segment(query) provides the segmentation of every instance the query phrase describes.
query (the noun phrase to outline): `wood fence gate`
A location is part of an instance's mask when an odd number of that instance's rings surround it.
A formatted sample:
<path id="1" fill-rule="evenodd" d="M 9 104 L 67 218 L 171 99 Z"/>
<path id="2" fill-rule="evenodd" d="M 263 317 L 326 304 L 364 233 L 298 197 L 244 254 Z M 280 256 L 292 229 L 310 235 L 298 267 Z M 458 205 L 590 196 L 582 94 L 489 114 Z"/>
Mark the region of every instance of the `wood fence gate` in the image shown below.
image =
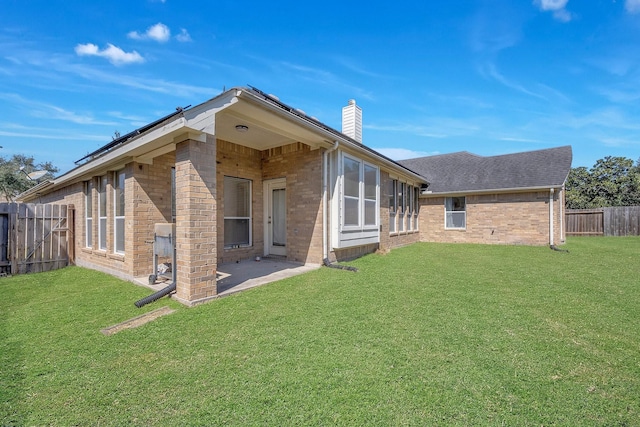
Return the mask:
<path id="1" fill-rule="evenodd" d="M 0 203 L 0 275 L 10 275 L 54 270 L 71 264 L 74 260 L 74 241 L 73 237 L 74 223 L 74 209 L 72 205 L 6 203 Z"/>

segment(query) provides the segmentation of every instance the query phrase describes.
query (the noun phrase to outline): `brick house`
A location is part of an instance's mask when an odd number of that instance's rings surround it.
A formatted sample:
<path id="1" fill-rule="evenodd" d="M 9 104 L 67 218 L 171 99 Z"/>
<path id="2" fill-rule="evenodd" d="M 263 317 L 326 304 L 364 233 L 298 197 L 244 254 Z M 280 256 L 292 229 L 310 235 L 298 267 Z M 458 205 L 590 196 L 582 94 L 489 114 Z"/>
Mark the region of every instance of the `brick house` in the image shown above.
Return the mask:
<path id="1" fill-rule="evenodd" d="M 570 145 L 556 148 L 489 157 L 485 157 L 463 152 L 405 160 L 400 163 L 424 176 L 430 183 L 428 190 L 421 195 L 420 228 L 421 240 L 438 242 L 496 243 L 503 244 L 552 245 L 564 242 L 565 238 L 563 221 L 565 205 L 564 184 L 571 167 L 572 151 Z"/>
<path id="2" fill-rule="evenodd" d="M 217 296 L 216 274 L 218 265 L 266 255 L 300 263 L 319 264 L 350 259 L 379 250 L 383 251 L 420 241 L 465 241 L 499 243 L 545 244 L 559 240 L 562 185 L 567 174 L 566 152 L 553 185 L 525 187 L 515 190 L 507 188 L 446 187 L 451 178 L 431 166 L 441 163 L 434 157 L 398 163 L 362 144 L 362 111 L 353 100 L 343 109 L 342 133 L 253 87 L 230 89 L 195 107 L 180 110 L 119 138 L 80 159 L 77 167 L 53 180 L 41 183 L 19 196 L 22 202 L 68 203 L 75 206 L 75 264 L 103 271 L 128 280 L 148 276 L 154 269 L 153 237 L 156 224 L 174 223 L 176 255 L 175 276 L 176 300 L 191 305 Z M 458 226 L 460 213 L 444 214 L 452 199 L 463 198 L 465 203 L 466 229 L 441 230 L 446 214 Z M 525 170 L 537 167 L 525 161 L 517 164 Z M 549 212 L 555 229 L 548 237 Z M 450 167 L 465 168 L 463 164 L 450 163 Z M 559 165 L 554 157 L 549 165 Z"/>
<path id="3" fill-rule="evenodd" d="M 76 264 L 104 271 L 128 280 L 148 276 L 153 270 L 153 240 L 155 223 L 174 223 L 176 251 L 176 300 L 192 305 L 217 295 L 216 278 L 217 264 L 274 255 L 294 262 L 318 264 L 353 258 L 368 253 L 418 241 L 418 197 L 420 188 L 428 184 L 423 177 L 361 144 L 361 109 L 352 101 L 343 110 L 343 134 L 254 88 L 235 88 L 197 106 L 179 111 L 117 139 L 76 162 L 79 166 L 53 180 L 42 183 L 20 196 L 22 201 L 29 202 L 74 204 L 76 213 Z M 393 198 L 399 206 L 396 222 L 403 224 L 391 233 L 389 229 L 388 184 L 398 189 Z"/>

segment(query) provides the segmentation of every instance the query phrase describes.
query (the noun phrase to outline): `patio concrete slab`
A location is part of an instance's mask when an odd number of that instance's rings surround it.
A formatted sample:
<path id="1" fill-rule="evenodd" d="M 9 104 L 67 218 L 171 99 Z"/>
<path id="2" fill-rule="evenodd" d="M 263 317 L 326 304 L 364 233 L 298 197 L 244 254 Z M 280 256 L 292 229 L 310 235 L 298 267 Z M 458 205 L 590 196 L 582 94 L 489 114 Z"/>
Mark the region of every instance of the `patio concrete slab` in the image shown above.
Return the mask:
<path id="1" fill-rule="evenodd" d="M 308 272 L 320 268 L 321 264 L 302 264 L 290 262 L 280 258 L 274 257 L 269 257 L 258 260 L 245 260 L 235 263 L 218 264 L 217 279 L 217 285 L 218 297 L 221 297 L 276 281 Z M 163 289 L 171 283 L 170 272 L 168 276 L 158 278 L 155 283 L 150 284 L 148 277 L 135 278 L 135 282 L 152 290 L 155 292 Z"/>
<path id="2" fill-rule="evenodd" d="M 290 262 L 276 258 L 261 258 L 260 261 L 251 260 L 247 260 L 236 263 L 222 264 L 218 265 L 218 278 L 217 282 L 218 296 L 223 296 L 279 280 L 305 273 L 320 268 L 320 264 L 306 264 L 304 265 Z"/>

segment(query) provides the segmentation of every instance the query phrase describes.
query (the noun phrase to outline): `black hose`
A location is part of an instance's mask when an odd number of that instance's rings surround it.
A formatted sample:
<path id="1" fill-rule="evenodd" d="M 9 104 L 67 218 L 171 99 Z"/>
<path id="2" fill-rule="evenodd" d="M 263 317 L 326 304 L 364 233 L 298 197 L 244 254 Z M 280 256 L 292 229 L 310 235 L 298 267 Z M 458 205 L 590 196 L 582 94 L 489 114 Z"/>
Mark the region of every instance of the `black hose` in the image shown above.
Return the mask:
<path id="1" fill-rule="evenodd" d="M 167 295 L 176 290 L 176 283 L 172 283 L 164 288 L 146 297 L 139 300 L 134 303 L 136 307 L 140 308 L 145 305 L 153 302 Z"/>
<path id="2" fill-rule="evenodd" d="M 340 265 L 340 264 L 331 263 L 328 258 L 323 259 L 323 264 L 327 267 L 345 270 L 356 272 L 359 270 L 356 267 Z"/>
<path id="3" fill-rule="evenodd" d="M 565 249 L 558 248 L 558 247 L 554 245 L 550 245 L 550 249 L 555 250 L 553 251 L 566 252 L 568 253 L 569 251 Z"/>

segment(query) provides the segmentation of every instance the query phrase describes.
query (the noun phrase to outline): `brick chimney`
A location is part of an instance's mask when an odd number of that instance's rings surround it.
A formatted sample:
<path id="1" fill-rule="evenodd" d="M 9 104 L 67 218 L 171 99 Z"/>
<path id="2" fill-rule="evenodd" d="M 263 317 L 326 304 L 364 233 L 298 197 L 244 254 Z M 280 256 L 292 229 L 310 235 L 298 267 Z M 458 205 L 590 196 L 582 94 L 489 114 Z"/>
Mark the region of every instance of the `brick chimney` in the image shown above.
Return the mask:
<path id="1" fill-rule="evenodd" d="M 348 100 L 348 105 L 342 108 L 342 133 L 355 140 L 362 143 L 362 109 L 357 105 L 355 99 Z"/>

